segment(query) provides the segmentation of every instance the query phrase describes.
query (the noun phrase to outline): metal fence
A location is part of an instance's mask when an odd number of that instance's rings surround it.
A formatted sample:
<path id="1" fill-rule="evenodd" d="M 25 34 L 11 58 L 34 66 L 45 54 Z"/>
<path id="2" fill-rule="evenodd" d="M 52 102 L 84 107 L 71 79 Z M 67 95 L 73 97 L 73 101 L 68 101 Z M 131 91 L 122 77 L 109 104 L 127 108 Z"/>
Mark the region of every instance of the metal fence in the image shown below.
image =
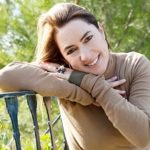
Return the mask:
<path id="1" fill-rule="evenodd" d="M 37 102 L 36 93 L 32 91 L 18 91 L 14 92 L 10 92 L 0 93 L 0 100 L 4 100 L 5 101 L 7 110 L 11 120 L 13 132 L 13 136 L 15 140 L 16 148 L 17 150 L 21 150 L 20 131 L 19 132 L 18 117 L 18 97 L 23 96 L 25 96 L 32 118 L 33 122 L 34 130 L 36 145 L 37 150 L 41 150 L 42 149 L 40 139 L 39 131 L 39 127 L 37 117 Z M 51 118 L 51 107 L 50 107 L 52 99 L 50 98 L 52 97 L 43 97 L 43 100 L 47 115 L 47 122 L 48 128 L 45 133 L 48 134 L 50 134 L 51 150 L 55 150 L 57 149 L 56 147 L 54 135 L 53 130 L 53 126 L 55 126 L 55 125 L 61 117 L 59 113 L 56 118 L 52 121 Z M 66 150 L 68 149 L 66 141 L 64 135 L 64 144 L 63 149 Z M 63 126 L 62 127 L 63 129 Z"/>

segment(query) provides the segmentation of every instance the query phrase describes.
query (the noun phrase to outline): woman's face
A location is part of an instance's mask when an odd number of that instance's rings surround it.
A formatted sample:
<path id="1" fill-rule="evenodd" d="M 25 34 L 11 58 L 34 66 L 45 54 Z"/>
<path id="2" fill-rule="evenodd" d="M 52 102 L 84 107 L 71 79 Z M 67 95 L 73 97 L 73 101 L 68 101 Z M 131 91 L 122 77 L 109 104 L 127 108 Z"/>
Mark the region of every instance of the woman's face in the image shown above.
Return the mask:
<path id="1" fill-rule="evenodd" d="M 108 44 L 106 42 L 104 33 L 102 29 L 98 29 L 92 24 L 90 24 L 80 19 L 74 19 L 62 27 L 58 29 L 58 31 L 56 35 L 56 41 L 61 52 L 63 56 L 69 63 L 72 67 L 73 69 L 97 75 L 102 75 L 105 71 L 106 70 L 109 58 Z"/>

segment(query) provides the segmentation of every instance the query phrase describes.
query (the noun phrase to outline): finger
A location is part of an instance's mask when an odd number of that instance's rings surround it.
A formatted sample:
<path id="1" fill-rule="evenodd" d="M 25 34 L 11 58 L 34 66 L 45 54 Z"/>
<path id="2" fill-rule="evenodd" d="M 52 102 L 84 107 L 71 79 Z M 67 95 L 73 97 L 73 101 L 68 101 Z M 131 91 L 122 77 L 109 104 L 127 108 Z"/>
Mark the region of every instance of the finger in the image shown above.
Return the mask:
<path id="1" fill-rule="evenodd" d="M 124 79 L 120 79 L 122 80 L 118 80 L 110 83 L 111 87 L 116 87 L 125 83 L 127 81 Z"/>
<path id="2" fill-rule="evenodd" d="M 119 90 L 115 89 L 115 90 L 118 94 L 123 95 L 127 92 L 123 90 Z"/>
<path id="3" fill-rule="evenodd" d="M 106 80 L 106 81 L 111 82 L 116 80 L 117 78 L 117 76 L 115 76 L 111 78 Z"/>
<path id="4" fill-rule="evenodd" d="M 60 65 L 52 63 L 42 63 L 40 64 L 42 68 L 48 71 L 53 72 L 57 72 L 58 68 Z"/>
<path id="5" fill-rule="evenodd" d="M 98 107 L 100 107 L 100 104 L 97 102 L 93 102 L 93 106 L 94 105 Z"/>
<path id="6" fill-rule="evenodd" d="M 54 72 L 50 73 L 50 74 L 56 77 L 61 79 L 65 79 L 66 81 L 66 77 L 67 78 L 65 74 L 60 73 L 56 72 Z"/>

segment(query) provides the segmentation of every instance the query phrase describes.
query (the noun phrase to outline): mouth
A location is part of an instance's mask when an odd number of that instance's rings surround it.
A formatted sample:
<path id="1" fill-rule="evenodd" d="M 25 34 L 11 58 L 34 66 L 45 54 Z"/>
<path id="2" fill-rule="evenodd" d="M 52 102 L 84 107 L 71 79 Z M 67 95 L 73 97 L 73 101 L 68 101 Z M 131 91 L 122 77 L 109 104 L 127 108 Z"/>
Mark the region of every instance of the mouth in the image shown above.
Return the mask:
<path id="1" fill-rule="evenodd" d="M 93 62 L 87 65 L 88 66 L 94 66 L 97 62 L 99 58 L 99 55 Z"/>

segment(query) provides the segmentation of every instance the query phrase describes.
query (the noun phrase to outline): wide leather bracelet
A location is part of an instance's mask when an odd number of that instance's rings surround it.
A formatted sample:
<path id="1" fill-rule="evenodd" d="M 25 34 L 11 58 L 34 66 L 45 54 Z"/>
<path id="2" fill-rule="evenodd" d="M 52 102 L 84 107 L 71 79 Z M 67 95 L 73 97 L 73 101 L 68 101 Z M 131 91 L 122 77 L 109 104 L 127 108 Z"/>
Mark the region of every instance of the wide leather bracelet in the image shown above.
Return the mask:
<path id="1" fill-rule="evenodd" d="M 69 80 L 68 79 L 69 82 L 77 85 L 78 86 L 80 86 L 81 82 L 83 78 L 87 73 L 74 70 L 71 74 Z"/>

